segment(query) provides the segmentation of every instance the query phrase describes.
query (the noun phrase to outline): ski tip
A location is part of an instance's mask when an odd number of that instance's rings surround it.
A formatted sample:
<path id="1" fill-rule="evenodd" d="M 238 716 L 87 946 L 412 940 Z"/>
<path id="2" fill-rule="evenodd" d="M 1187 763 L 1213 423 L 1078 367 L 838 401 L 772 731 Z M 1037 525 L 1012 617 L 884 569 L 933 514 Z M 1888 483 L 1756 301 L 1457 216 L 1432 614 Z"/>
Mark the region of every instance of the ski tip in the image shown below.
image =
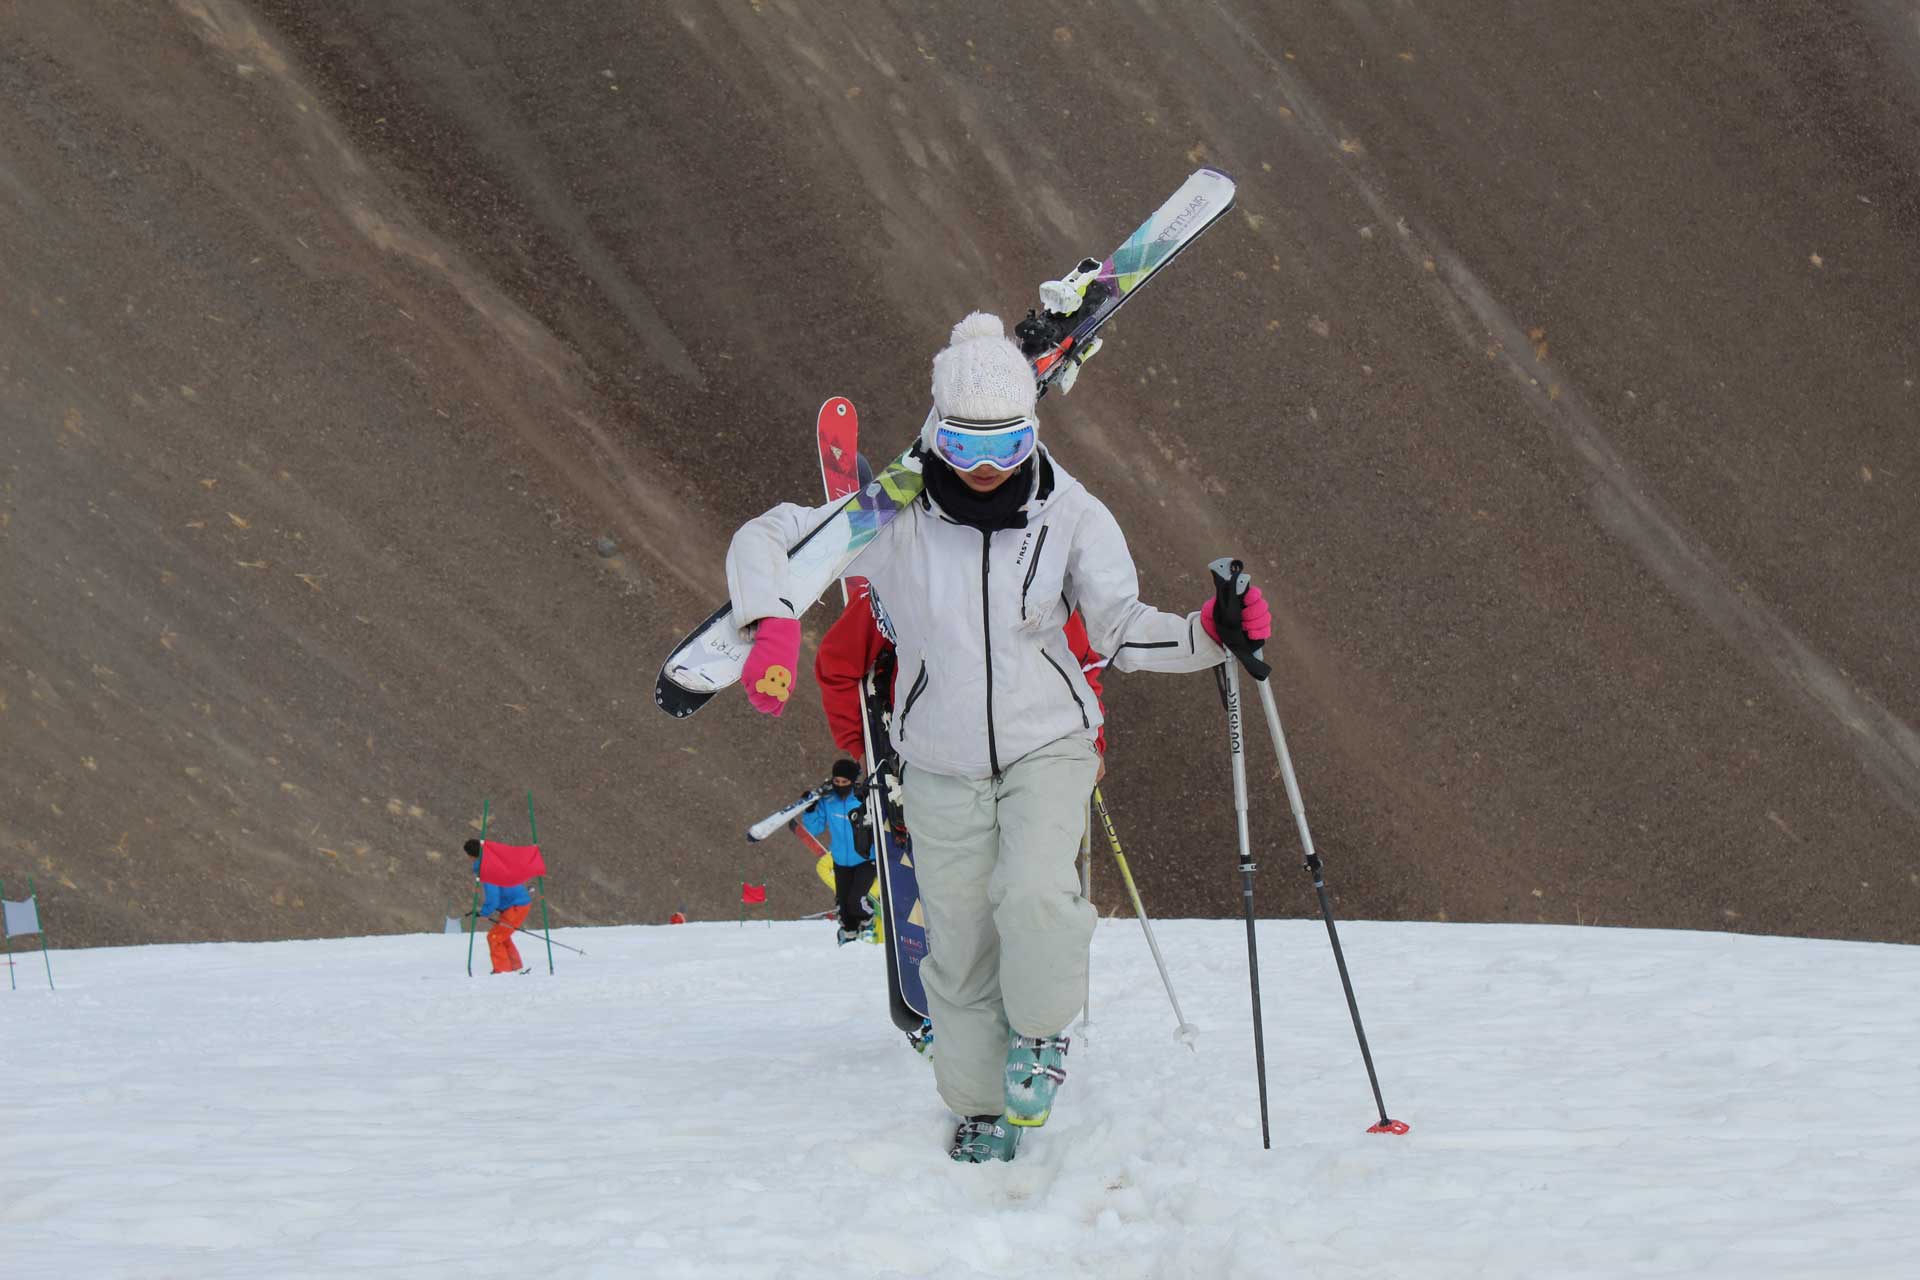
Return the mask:
<path id="1" fill-rule="evenodd" d="M 856 420 L 855 409 L 850 399 L 844 396 L 834 396 L 825 401 L 822 405 L 817 418 L 822 422 L 836 419 L 851 422 Z"/>

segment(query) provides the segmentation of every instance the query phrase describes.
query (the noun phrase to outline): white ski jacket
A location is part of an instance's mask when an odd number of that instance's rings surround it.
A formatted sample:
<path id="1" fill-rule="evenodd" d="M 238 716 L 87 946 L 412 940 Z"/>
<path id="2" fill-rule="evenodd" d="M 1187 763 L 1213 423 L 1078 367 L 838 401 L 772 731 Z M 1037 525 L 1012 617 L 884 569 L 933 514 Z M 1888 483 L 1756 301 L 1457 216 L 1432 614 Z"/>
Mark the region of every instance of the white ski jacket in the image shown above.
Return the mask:
<path id="1" fill-rule="evenodd" d="M 1062 633 L 1072 608 L 1082 611 L 1092 646 L 1118 670 L 1196 671 L 1216 666 L 1228 656 L 1200 627 L 1198 611 L 1184 616 L 1159 611 L 1139 601 L 1137 572 L 1120 529 L 1108 509 L 1050 458 L 1053 486 L 1026 503 L 1027 527 L 990 533 L 950 520 L 926 494 L 895 518 L 856 559 L 849 571 L 867 576 L 877 600 L 876 616 L 897 650 L 893 743 L 908 765 L 968 779 L 992 776 L 1029 752 L 1067 736 L 1093 738 L 1104 717 Z M 734 616 L 743 623 L 769 617 L 795 617 L 814 601 L 796 599 L 787 570 L 787 550 L 838 503 L 817 509 L 783 503 L 737 531 L 726 559 Z M 1031 484 L 1038 491 L 1045 468 L 1037 467 Z"/>

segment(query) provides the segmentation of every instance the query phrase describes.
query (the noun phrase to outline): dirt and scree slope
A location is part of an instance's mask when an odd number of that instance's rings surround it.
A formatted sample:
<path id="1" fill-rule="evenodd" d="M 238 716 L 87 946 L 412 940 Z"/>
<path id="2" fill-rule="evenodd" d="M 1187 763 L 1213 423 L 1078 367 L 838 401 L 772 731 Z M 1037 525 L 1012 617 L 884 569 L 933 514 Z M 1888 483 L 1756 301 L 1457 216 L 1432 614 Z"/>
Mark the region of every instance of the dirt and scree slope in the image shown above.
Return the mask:
<path id="1" fill-rule="evenodd" d="M 1277 691 L 1340 907 L 1347 915 L 1712 927 L 1920 941 L 1920 448 L 1920 32 L 1894 3 L 1572 6 L 1215 3 L 973 7 L 749 0 L 703 4 L 183 0 L 136 6 L 26 0 L 0 8 L 0 867 L 11 897 L 34 875 L 58 943 L 273 937 L 434 927 L 463 895 L 461 842 L 489 797 L 503 838 L 524 839 L 531 788 L 564 923 L 731 914 L 741 879 L 768 880 L 782 914 L 822 905 L 798 847 L 746 848 L 741 827 L 824 772 L 832 756 L 809 678 L 783 721 L 761 722 L 735 697 L 671 724 L 647 696 L 661 653 L 717 599 L 725 537 L 743 517 L 815 490 L 810 414 L 831 393 L 854 396 L 876 455 L 904 444 L 923 413 L 929 356 L 966 309 L 1024 310 L 1036 282 L 1108 247 L 1200 162 L 1237 176 L 1241 208 L 1127 314 L 1073 398 L 1047 402 L 1047 437 L 1129 530 L 1150 601 L 1192 607 L 1210 557 L 1240 553 L 1278 604 Z M 1221 715 L 1207 678 L 1115 677 L 1111 802 L 1150 907 L 1165 915 L 1238 909 Z M 1311 911 L 1277 777 L 1253 738 L 1262 910 Z"/>

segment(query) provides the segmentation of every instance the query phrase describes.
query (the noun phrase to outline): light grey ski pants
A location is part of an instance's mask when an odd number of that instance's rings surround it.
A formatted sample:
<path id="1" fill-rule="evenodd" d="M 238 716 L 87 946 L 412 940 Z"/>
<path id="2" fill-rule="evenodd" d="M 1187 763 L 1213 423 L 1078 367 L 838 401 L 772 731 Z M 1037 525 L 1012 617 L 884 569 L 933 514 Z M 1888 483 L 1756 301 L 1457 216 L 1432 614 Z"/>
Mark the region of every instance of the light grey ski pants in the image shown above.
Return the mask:
<path id="1" fill-rule="evenodd" d="M 1076 861 L 1099 763 L 1092 741 L 1068 737 L 1037 749 L 1005 768 L 1000 779 L 965 779 L 909 767 L 904 776 L 904 803 L 930 951 L 919 967 L 935 1032 L 933 1062 L 938 1090 L 949 1107 L 962 1116 L 1002 1113 L 1005 1103 L 1004 1072 L 1009 1026 L 1030 1037 L 1063 1032 L 1083 1003 L 1096 910 L 1081 896 Z"/>

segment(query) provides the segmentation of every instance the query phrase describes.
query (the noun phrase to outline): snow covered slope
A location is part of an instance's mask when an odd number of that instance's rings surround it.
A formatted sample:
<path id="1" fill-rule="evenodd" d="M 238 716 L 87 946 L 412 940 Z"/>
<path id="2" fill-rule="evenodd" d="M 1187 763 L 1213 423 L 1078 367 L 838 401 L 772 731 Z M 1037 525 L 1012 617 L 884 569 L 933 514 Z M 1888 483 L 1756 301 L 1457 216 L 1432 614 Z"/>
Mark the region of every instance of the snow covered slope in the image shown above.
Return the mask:
<path id="1" fill-rule="evenodd" d="M 556 976 L 466 977 L 463 940 L 440 936 L 61 952 L 50 995 L 36 955 L 19 962 L 20 991 L 0 994 L 0 1271 L 16 1277 L 435 1276 L 1358 1276 L 1909 1276 L 1920 1241 L 1920 1123 L 1914 1105 L 1920 948 L 1575 927 L 1349 924 L 1343 930 L 1391 1113 L 1414 1125 L 1407 1137 L 1370 1136 L 1367 1085 L 1319 924 L 1262 924 L 1275 1148 L 1259 1149 L 1241 925 L 1182 920 L 1159 927 L 1178 993 L 1201 1036 L 1185 1049 L 1135 924 L 1119 918 L 1098 930 L 1090 1031 L 1078 1033 L 1056 1117 L 1009 1167 L 953 1167 L 942 1154 L 949 1126 L 925 1066 L 886 1023 L 876 952 L 832 947 L 824 924 L 572 930 Z"/>

